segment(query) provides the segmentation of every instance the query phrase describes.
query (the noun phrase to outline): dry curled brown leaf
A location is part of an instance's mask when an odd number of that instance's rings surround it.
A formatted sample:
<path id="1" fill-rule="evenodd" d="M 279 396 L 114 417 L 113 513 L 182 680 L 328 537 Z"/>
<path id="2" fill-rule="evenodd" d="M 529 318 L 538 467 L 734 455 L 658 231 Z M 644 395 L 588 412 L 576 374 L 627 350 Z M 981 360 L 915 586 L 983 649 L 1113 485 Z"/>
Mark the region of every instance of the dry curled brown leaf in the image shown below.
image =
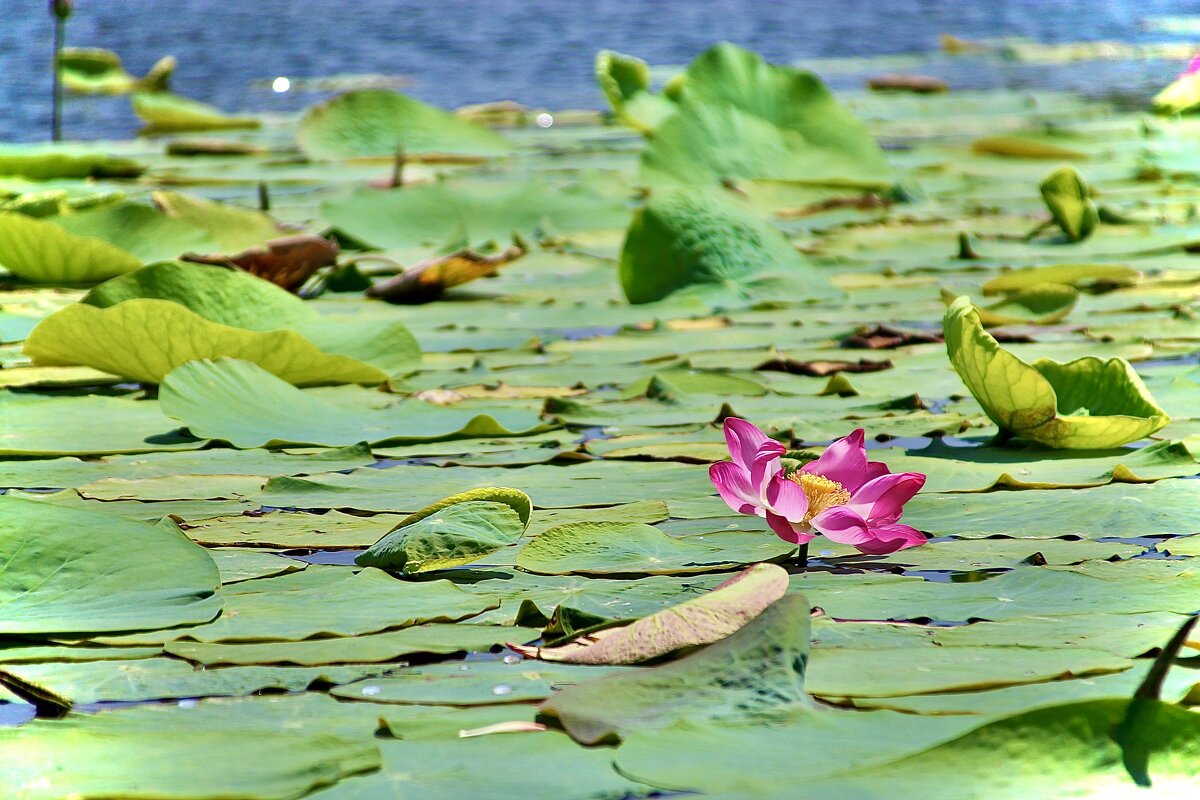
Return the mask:
<path id="1" fill-rule="evenodd" d="M 528 251 L 523 243 L 516 243 L 497 255 L 482 255 L 470 249 L 463 249 L 447 255 L 421 261 L 398 275 L 376 284 L 365 291 L 367 296 L 398 304 L 417 304 L 429 302 L 441 296 L 445 290 L 477 279 L 496 275 L 499 268 L 523 256 Z"/>
<path id="2" fill-rule="evenodd" d="M 238 268 L 264 279 L 292 292 L 300 288 L 317 269 L 335 264 L 339 249 L 336 242 L 312 235 L 295 235 L 269 240 L 263 244 L 232 255 L 185 253 L 180 260 L 197 263 Z"/>

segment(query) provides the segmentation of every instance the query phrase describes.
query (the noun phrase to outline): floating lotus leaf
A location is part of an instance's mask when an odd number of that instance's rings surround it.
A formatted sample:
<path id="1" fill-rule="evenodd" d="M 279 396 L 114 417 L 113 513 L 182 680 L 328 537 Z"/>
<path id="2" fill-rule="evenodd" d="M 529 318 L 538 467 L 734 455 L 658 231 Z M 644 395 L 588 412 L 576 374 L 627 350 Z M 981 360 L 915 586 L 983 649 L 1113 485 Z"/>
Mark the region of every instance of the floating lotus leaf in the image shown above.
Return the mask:
<path id="1" fill-rule="evenodd" d="M 189 250 L 213 249 L 217 244 L 210 231 L 187 220 L 174 219 L 147 205 L 136 203 L 121 203 L 78 213 L 63 215 L 49 220 L 74 235 L 99 239 L 127 251 L 144 263 L 172 259 Z"/>
<path id="2" fill-rule="evenodd" d="M 983 284 L 982 293 L 988 295 L 1022 291 L 1046 284 L 1067 284 L 1084 291 L 1125 286 L 1135 283 L 1140 275 L 1137 270 L 1129 266 L 1113 264 L 1065 264 L 1041 267 L 1031 267 L 1005 272 Z"/>
<path id="3" fill-rule="evenodd" d="M 1078 242 L 1090 236 L 1099 223 L 1099 214 L 1091 198 L 1089 187 L 1074 167 L 1064 166 L 1049 175 L 1040 185 L 1041 194 L 1055 222 L 1071 242 Z"/>
<path id="4" fill-rule="evenodd" d="M 627 231 L 619 265 L 622 288 L 631 303 L 653 302 L 680 290 L 717 299 L 744 300 L 757 295 L 785 296 L 796 301 L 837 295 L 825 278 L 811 268 L 781 232 L 750 211 L 728 200 L 704 193 L 673 192 L 654 199 L 635 215 Z"/>
<path id="5" fill-rule="evenodd" d="M 5 579 L 0 584 L 0 633 L 10 635 L 64 634 L 147 629 L 208 622 L 219 613 L 222 603 L 215 591 L 219 583 L 217 567 L 204 550 L 179 533 L 95 511 L 70 510 L 11 496 L 0 496 L 0 566 Z"/>
<path id="6" fill-rule="evenodd" d="M 540 534 L 523 547 L 516 560 L 516 565 L 527 571 L 542 574 L 665 574 L 704 571 L 714 564 L 727 563 L 719 550 L 701 543 L 674 538 L 647 524 L 632 522 L 582 522 L 556 526 Z"/>
<path id="7" fill-rule="evenodd" d="M 145 167 L 131 159 L 113 156 L 93 150 L 67 146 L 43 147 L 26 147 L 15 145 L 0 146 L 0 176 L 16 176 L 37 181 L 42 181 L 63 178 L 135 178 L 144 172 Z"/>
<path id="8" fill-rule="evenodd" d="M 1079 298 L 1079 291 L 1070 285 L 1050 283 L 1033 285 L 1013 292 L 1000 301 L 976 309 L 984 327 L 1027 324 L 1049 325 L 1060 321 L 1068 315 L 1075 306 Z M 942 289 L 942 298 L 948 307 L 957 297 L 952 291 Z"/>
<path id="9" fill-rule="evenodd" d="M 340 407 L 304 392 L 252 362 L 231 358 L 221 358 L 215 361 L 194 361 L 182 365 L 166 377 L 159 393 L 165 414 L 196 430 L 209 431 L 214 437 L 244 448 L 286 444 L 309 444 L 325 446 L 344 446 L 365 439 L 372 443 L 401 440 L 425 441 L 456 437 L 505 436 L 542 430 L 547 427 L 534 412 L 514 408 L 505 413 L 493 407 L 489 413 L 476 413 L 452 406 L 440 406 L 413 399 L 386 409 Z"/>
<path id="10" fill-rule="evenodd" d="M 1087 154 L 1055 143 L 1031 137 L 1010 135 L 985 136 L 972 142 L 972 150 L 979 154 L 1024 159 L 1082 160 L 1088 158 Z"/>
<path id="11" fill-rule="evenodd" d="M 226 252 L 235 252 L 281 236 L 284 231 L 276 221 L 266 214 L 256 210 L 220 203 L 200 197 L 171 191 L 157 191 L 153 193 L 154 204 L 170 218 L 193 224 L 207 231 L 220 249 Z"/>
<path id="12" fill-rule="evenodd" d="M 256 128 L 261 127 L 261 121 L 255 117 L 228 115 L 213 106 L 164 91 L 147 92 L 141 91 L 131 95 L 133 111 L 146 125 L 145 130 L 151 133 Z"/>
<path id="13" fill-rule="evenodd" d="M 1138 375 L 1125 359 L 1101 360 L 1090 356 L 1064 364 L 1041 358 L 1031 365 L 1003 349 L 983 327 L 979 315 L 966 297 L 959 297 L 946 311 L 943 326 L 949 358 L 962 380 L 1004 434 L 1020 436 L 1053 447 L 1073 449 L 1099 449 L 1117 447 L 1145 437 L 1165 426 L 1170 417 L 1156 404 Z"/>
<path id="14" fill-rule="evenodd" d="M 399 148 L 407 154 L 428 154 L 485 156 L 502 155 L 511 151 L 512 146 L 504 137 L 452 114 L 396 92 L 380 89 L 369 89 L 345 93 L 308 109 L 298 125 L 297 141 L 302 151 L 311 159 L 340 159 L 370 157 L 393 157 Z"/>

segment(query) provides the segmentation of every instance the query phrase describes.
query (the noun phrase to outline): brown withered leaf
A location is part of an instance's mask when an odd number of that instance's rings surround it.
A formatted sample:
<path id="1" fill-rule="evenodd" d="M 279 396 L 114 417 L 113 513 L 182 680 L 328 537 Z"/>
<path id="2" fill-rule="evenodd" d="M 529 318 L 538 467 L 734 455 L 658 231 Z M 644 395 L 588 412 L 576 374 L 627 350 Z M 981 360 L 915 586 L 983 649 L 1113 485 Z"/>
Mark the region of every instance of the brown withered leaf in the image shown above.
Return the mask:
<path id="1" fill-rule="evenodd" d="M 843 339 L 840 346 L 844 348 L 857 349 L 893 349 L 910 345 L 936 343 L 943 342 L 941 331 L 925 331 L 905 330 L 882 324 L 871 327 L 863 326 L 855 333 Z M 997 341 L 1009 343 L 1030 343 L 1035 341 L 1032 337 L 1025 334 L 1012 333 L 999 329 L 991 332 Z"/>
<path id="2" fill-rule="evenodd" d="M 365 291 L 367 296 L 398 304 L 420 304 L 435 300 L 448 289 L 477 279 L 496 275 L 501 267 L 523 256 L 527 251 L 525 244 L 519 241 L 497 255 L 484 255 L 469 249 L 460 250 L 445 256 L 432 258 L 419 262 L 398 275 L 376 284 Z"/>
<path id="3" fill-rule="evenodd" d="M 294 235 L 269 240 L 263 244 L 232 255 L 187 253 L 181 256 L 181 260 L 197 263 L 238 268 L 264 279 L 292 292 L 300 288 L 317 269 L 335 264 L 339 249 L 336 242 L 318 236 L 308 235 Z"/>
<path id="4" fill-rule="evenodd" d="M 876 372 L 892 368 L 892 361 L 887 359 L 879 361 L 860 359 L 856 362 L 841 360 L 821 360 L 799 361 L 784 357 L 779 357 L 765 361 L 753 369 L 763 371 L 777 371 L 814 377 L 825 377 L 840 372 L 859 373 Z"/>
<path id="5" fill-rule="evenodd" d="M 945 92 L 949 88 L 947 83 L 942 79 L 926 75 L 889 73 L 870 77 L 867 82 L 868 88 L 875 91 L 904 91 L 924 94 Z"/>

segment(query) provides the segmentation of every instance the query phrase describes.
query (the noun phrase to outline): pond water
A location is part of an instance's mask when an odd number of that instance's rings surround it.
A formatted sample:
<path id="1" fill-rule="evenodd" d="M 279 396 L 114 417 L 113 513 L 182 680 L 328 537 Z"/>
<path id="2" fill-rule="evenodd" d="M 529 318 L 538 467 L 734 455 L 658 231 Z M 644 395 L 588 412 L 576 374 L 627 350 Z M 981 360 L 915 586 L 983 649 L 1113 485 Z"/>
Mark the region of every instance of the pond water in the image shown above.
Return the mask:
<path id="1" fill-rule="evenodd" d="M 798 3 L 721 0 L 672 4 L 607 0 L 568 2 L 556 0 L 318 2 L 314 0 L 195 0 L 169 4 L 159 0 L 79 1 L 68 28 L 68 45 L 105 47 L 118 52 L 131 72 L 141 75 L 162 55 L 174 54 L 180 62 L 173 87 L 181 93 L 231 110 L 296 111 L 315 99 L 309 92 L 272 93 L 268 83 L 274 76 L 307 77 L 369 73 L 407 76 L 414 95 L 444 106 L 507 99 L 550 108 L 602 106 L 592 73 L 593 52 L 606 47 L 637 55 L 654 64 L 684 64 L 716 40 L 728 39 L 779 61 L 935 51 L 942 31 L 968 39 L 1020 36 L 1048 43 L 1097 40 L 1133 42 L 1180 41 L 1150 23 L 1157 17 L 1195 12 L 1195 4 L 1180 0 L 1081 2 L 1077 0 L 891 0 L 806 0 Z M 52 24 L 42 2 L 0 0 L 0 141 L 39 141 L 46 135 L 49 113 L 47 62 L 50 57 Z M 1143 96 L 1169 80 L 1179 65 L 1096 62 L 1051 66 L 956 60 L 952 69 L 925 65 L 960 87 L 1063 86 L 1101 93 Z M 124 138 L 137 127 L 125 98 L 72 98 L 66 116 L 66 131 L 72 138 Z"/>

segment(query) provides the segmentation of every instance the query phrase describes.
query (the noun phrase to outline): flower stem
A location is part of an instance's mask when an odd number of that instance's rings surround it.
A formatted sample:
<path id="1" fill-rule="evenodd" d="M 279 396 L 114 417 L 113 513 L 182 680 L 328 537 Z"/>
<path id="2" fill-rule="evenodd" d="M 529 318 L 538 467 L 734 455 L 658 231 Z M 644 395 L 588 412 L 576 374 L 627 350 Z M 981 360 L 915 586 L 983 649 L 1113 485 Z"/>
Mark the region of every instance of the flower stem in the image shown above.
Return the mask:
<path id="1" fill-rule="evenodd" d="M 61 140 L 62 88 L 60 73 L 60 61 L 63 44 L 65 24 L 65 18 L 56 16 L 55 21 L 53 49 L 54 47 L 54 55 L 52 63 L 53 79 L 51 134 L 53 143 Z"/>
<path id="2" fill-rule="evenodd" d="M 797 552 L 794 558 L 795 564 L 804 569 L 806 569 L 808 564 L 808 553 L 809 545 L 808 541 L 803 543 L 799 544 Z"/>

